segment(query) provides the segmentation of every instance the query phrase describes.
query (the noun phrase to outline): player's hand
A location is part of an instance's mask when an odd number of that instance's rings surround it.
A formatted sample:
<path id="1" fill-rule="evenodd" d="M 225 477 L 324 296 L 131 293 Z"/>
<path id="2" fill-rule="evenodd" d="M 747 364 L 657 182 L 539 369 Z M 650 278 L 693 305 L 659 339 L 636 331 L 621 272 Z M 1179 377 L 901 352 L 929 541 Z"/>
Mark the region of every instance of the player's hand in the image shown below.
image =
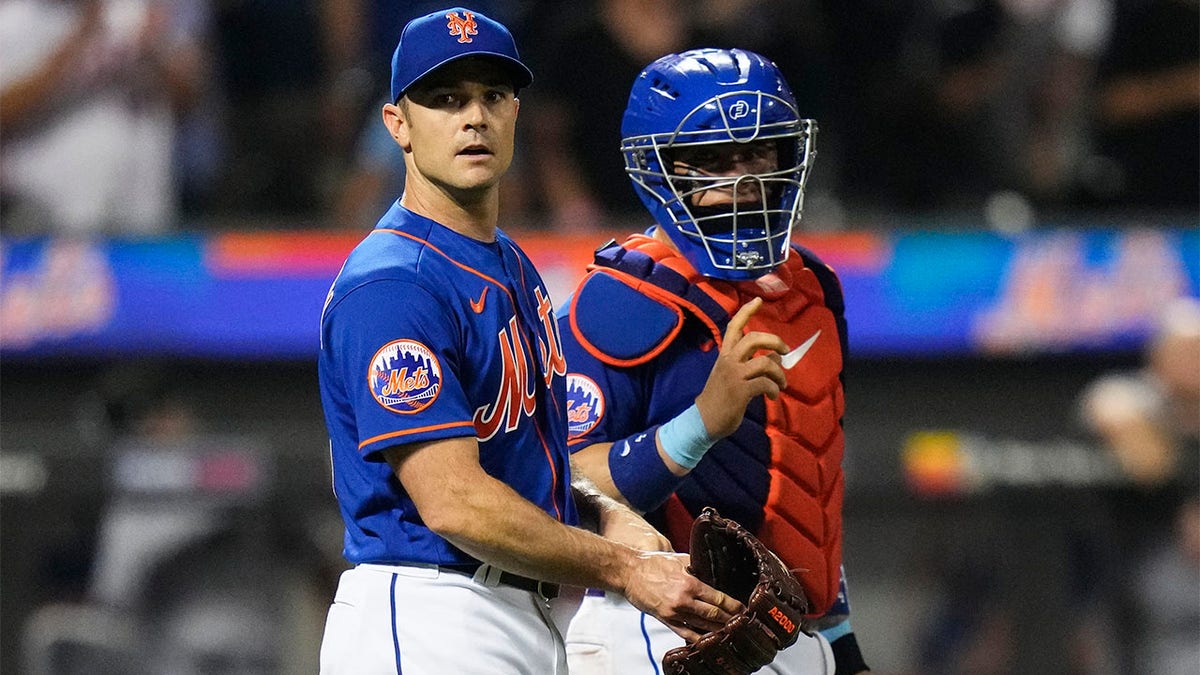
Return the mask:
<path id="1" fill-rule="evenodd" d="M 673 548 L 669 540 L 633 510 L 615 502 L 610 506 L 602 510 L 599 516 L 599 534 L 608 539 L 625 544 L 639 551 L 658 552 L 671 552 Z"/>
<path id="2" fill-rule="evenodd" d="M 638 555 L 623 594 L 631 604 L 661 621 L 674 632 L 689 642 L 694 641 L 706 633 L 718 629 L 744 609 L 736 599 L 705 584 L 685 570 L 690 559 L 686 554 L 644 552 Z"/>
<path id="3" fill-rule="evenodd" d="M 748 322 L 762 305 L 762 298 L 755 298 L 738 310 L 727 326 L 720 351 L 703 390 L 695 400 L 710 438 L 722 438 L 732 433 L 741 423 L 747 404 L 753 399 L 763 394 L 774 400 L 786 385 L 786 376 L 780 363 L 782 355 L 790 351 L 785 342 L 776 334 L 754 331 L 742 334 Z"/>

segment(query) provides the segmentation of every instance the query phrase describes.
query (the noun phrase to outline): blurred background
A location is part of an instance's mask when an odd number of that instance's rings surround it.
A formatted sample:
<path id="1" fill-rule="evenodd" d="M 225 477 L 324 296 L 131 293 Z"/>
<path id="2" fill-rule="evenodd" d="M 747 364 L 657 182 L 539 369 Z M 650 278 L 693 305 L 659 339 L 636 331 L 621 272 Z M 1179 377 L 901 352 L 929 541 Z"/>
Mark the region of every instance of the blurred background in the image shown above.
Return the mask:
<path id="1" fill-rule="evenodd" d="M 819 120 L 818 159 L 798 239 L 839 270 L 845 289 L 852 355 L 847 367 L 845 553 L 856 632 L 874 672 L 888 674 L 1200 674 L 1200 107 L 1200 3 L 1193 0 L 496 0 L 472 5 L 512 27 L 536 80 L 522 96 L 516 163 L 504 183 L 502 226 L 526 248 L 561 302 L 599 243 L 648 226 L 617 152 L 624 99 L 639 69 L 662 54 L 697 46 L 740 46 L 771 57 L 788 76 L 803 115 Z M 402 24 L 445 3 L 374 0 L 0 0 L 0 671 L 7 673 L 314 673 L 325 611 L 344 561 L 314 367 L 320 306 L 344 256 L 399 194 L 404 166 L 380 121 L 392 50 Z"/>

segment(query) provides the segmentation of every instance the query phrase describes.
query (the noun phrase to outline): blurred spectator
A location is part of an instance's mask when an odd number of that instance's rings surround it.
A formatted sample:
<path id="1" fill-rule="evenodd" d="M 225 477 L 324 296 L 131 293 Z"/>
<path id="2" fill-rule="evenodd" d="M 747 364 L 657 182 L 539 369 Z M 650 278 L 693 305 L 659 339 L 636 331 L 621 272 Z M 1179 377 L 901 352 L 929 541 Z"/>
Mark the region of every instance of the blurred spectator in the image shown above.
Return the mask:
<path id="1" fill-rule="evenodd" d="M 4 0 L 0 4 L 0 104 L 4 150 L 0 163 L 0 190 L 4 200 L 5 232 L 110 233 L 158 234 L 177 225 L 183 178 L 179 170 L 177 129 L 210 91 L 207 4 L 172 0 Z M 200 169 L 203 155 L 186 156 L 190 169 Z"/>
<path id="2" fill-rule="evenodd" d="M 390 186 L 395 187 L 397 169 L 403 176 L 403 165 L 395 155 L 391 139 L 382 128 L 380 109 L 390 90 L 390 60 L 401 31 L 408 20 L 448 5 L 430 0 L 416 0 L 400 4 L 390 0 L 320 0 L 320 34 L 325 56 L 322 72 L 319 118 L 328 148 L 327 161 L 333 174 L 331 223 L 338 227 L 359 227 L 362 217 L 374 217 L 381 209 L 375 207 Z"/>
<path id="3" fill-rule="evenodd" d="M 1110 40 L 1101 62 L 1096 110 L 1096 156 L 1089 167 L 1088 196 L 1098 205 L 1125 209 L 1179 209 L 1193 216 L 1200 202 L 1200 153 L 1196 150 L 1200 132 L 1200 4 L 1193 0 L 1122 0 L 1116 3 Z"/>
<path id="4" fill-rule="evenodd" d="M 402 153 L 398 152 L 395 140 L 389 133 L 383 122 L 380 110 L 387 99 L 386 95 L 363 116 L 361 129 L 331 205 L 330 226 L 342 229 L 370 227 L 390 202 L 398 198 L 403 190 L 405 171 Z"/>
<path id="5" fill-rule="evenodd" d="M 363 23 L 364 2 L 343 2 L 332 0 L 228 0 L 216 3 L 215 30 L 220 57 L 221 77 L 228 95 L 230 152 L 221 176 L 221 187 L 209 209 L 219 220 L 253 218 L 254 226 L 269 225 L 276 221 L 289 228 L 304 225 L 297 219 L 317 217 L 335 193 L 358 120 L 373 97 L 374 73 L 366 70 L 362 60 L 370 24 Z"/>
<path id="6" fill-rule="evenodd" d="M 322 635 L 325 586 L 316 580 L 321 562 L 315 558 L 314 546 L 297 527 L 281 526 L 282 521 L 261 512 L 240 512 L 213 535 L 200 537 L 158 561 L 144 582 L 137 626 L 142 638 L 134 653 L 142 672 L 149 674 L 216 673 L 231 675 L 272 675 L 284 673 L 311 673 L 317 671 L 316 650 Z"/>
<path id="7" fill-rule="evenodd" d="M 1193 675 L 1200 671 L 1200 500 L 1194 496 L 1178 508 L 1172 530 L 1167 537 L 1151 548 L 1130 576 L 1134 602 L 1135 621 L 1130 624 L 1138 627 L 1139 642 L 1136 654 L 1137 672 L 1147 675 Z"/>
<path id="8" fill-rule="evenodd" d="M 1143 366 L 1136 371 L 1106 374 L 1088 386 L 1079 399 L 1084 426 L 1113 454 L 1134 488 L 1112 494 L 1111 518 L 1115 526 L 1118 567 L 1129 571 L 1121 576 L 1135 620 L 1128 622 L 1133 671 L 1156 675 L 1170 675 L 1200 672 L 1200 377 L 1200 302 L 1188 297 L 1166 307 L 1156 334 L 1147 345 Z"/>
<path id="9" fill-rule="evenodd" d="M 1009 170 L 1014 174 L 1013 186 L 1017 193 L 1043 209 L 1059 209 L 1069 206 L 1081 180 L 1081 170 L 1088 147 L 1094 78 L 1102 51 L 1110 35 L 1114 0 L 1002 0 L 1011 26 L 1005 49 L 1010 56 L 999 119 L 1001 135 L 1017 139 L 1011 153 Z"/>
<path id="10" fill-rule="evenodd" d="M 913 169 L 903 165 L 906 155 L 902 142 L 910 140 L 914 130 L 906 125 L 910 116 L 904 112 L 916 97 L 914 78 L 906 75 L 901 58 L 911 40 L 912 26 L 918 13 L 917 0 L 862 0 L 852 3 L 835 0 L 821 0 L 830 52 L 829 69 L 828 114 L 818 118 L 818 176 L 824 173 L 836 176 L 836 186 L 848 208 L 858 213 L 889 211 L 901 205 L 899 196 L 909 191 L 901 188 Z M 833 139 L 837 149 L 836 156 L 827 157 L 827 139 Z"/>
<path id="11" fill-rule="evenodd" d="M 940 562 L 944 569 L 938 570 L 942 587 L 928 624 L 921 630 L 919 652 L 920 672 L 929 675 L 999 675 L 1012 672 L 1017 651 L 1015 621 L 1007 604 L 997 570 L 995 542 L 988 542 L 979 547 L 985 552 L 950 552 L 947 559 Z"/>
<path id="12" fill-rule="evenodd" d="M 95 549 L 86 591 L 72 602 L 51 602 L 35 610 L 24 626 L 24 673 L 67 675 L 101 672 L 153 674 L 202 673 L 268 674 L 315 671 L 329 567 L 309 535 L 301 509 L 270 499 L 275 478 L 268 470 L 270 455 L 262 441 L 245 435 L 211 432 L 202 421 L 193 381 L 187 371 L 162 362 L 134 360 L 109 367 L 77 405 L 87 439 L 101 444 L 107 496 L 99 515 Z"/>
<path id="13" fill-rule="evenodd" d="M 1200 479 L 1200 305 L 1194 299 L 1181 299 L 1164 310 L 1161 325 L 1148 345 L 1144 365 L 1138 371 L 1108 374 L 1093 382 L 1081 396 L 1081 410 L 1084 426 L 1099 438 L 1114 455 L 1127 475 L 1135 484 L 1151 489 L 1179 481 L 1194 482 Z"/>
<path id="14" fill-rule="evenodd" d="M 946 4 L 930 25 L 928 70 L 923 72 L 929 95 L 908 111 L 917 113 L 911 127 L 915 152 L 908 156 L 915 162 L 897 182 L 907 185 L 908 192 L 899 195 L 901 205 L 920 210 L 947 209 L 962 211 L 978 207 L 990 193 L 1011 180 L 1008 163 L 1020 138 L 1001 134 L 997 122 L 998 105 L 1004 95 L 1005 74 L 1010 56 L 1005 50 L 1006 15 L 1001 0 L 976 0 L 971 2 Z"/>
<path id="15" fill-rule="evenodd" d="M 531 115 L 524 120 L 533 170 L 536 174 L 536 194 L 552 228 L 561 231 L 613 228 L 644 220 L 644 209 L 629 184 L 618 152 L 626 94 L 644 65 L 667 53 L 681 51 L 691 46 L 688 8 L 679 0 L 597 0 L 587 7 L 546 2 L 532 33 L 538 37 L 529 56 L 535 77 L 534 85 L 522 97 L 537 100 L 527 108 Z"/>
<path id="16" fill-rule="evenodd" d="M 697 46 L 706 46 L 747 49 L 765 56 L 775 62 L 789 83 L 802 116 L 821 121 L 826 110 L 831 82 L 829 61 L 832 52 L 824 13 L 817 0 L 701 0 L 690 7 L 692 25 L 695 32 L 692 42 Z"/>
<path id="17" fill-rule="evenodd" d="M 834 72 L 834 108 L 825 127 L 838 131 L 839 188 L 848 203 L 865 212 L 940 215 L 1006 227 L 1026 226 L 1033 221 L 1032 205 L 1059 207 L 1073 198 L 1087 144 L 1091 87 L 1095 66 L 1110 29 L 1111 0 L 970 0 L 938 2 L 893 2 L 846 5 L 825 3 L 831 43 L 839 49 L 829 63 Z"/>

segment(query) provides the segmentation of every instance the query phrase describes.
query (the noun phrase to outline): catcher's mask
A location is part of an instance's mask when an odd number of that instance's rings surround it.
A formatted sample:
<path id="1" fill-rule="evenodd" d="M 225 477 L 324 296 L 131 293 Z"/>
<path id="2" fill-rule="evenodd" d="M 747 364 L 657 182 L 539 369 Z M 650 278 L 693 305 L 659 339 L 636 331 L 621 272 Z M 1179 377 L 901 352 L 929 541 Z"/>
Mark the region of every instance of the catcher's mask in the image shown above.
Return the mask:
<path id="1" fill-rule="evenodd" d="M 682 253 L 703 275 L 732 280 L 754 279 L 782 264 L 789 256 L 792 227 L 801 217 L 804 189 L 815 154 L 816 121 L 799 117 L 793 96 L 777 67 L 760 55 L 745 50 L 699 49 L 663 57 L 648 66 L 635 81 L 623 119 L 621 148 L 627 171 L 639 196 Z"/>

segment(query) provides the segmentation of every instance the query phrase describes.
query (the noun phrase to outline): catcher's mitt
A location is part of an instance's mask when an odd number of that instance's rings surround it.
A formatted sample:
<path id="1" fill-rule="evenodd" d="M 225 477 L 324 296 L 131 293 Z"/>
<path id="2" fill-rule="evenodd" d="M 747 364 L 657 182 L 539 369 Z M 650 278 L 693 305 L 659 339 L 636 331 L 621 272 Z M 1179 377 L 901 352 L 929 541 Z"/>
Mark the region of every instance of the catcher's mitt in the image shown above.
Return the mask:
<path id="1" fill-rule="evenodd" d="M 707 584 L 734 597 L 745 606 L 745 610 L 720 629 L 706 634 L 694 643 L 668 651 L 663 658 L 664 673 L 668 675 L 748 675 L 772 661 L 778 651 L 796 643 L 809 604 L 800 584 L 776 555 L 768 549 L 751 533 L 734 521 L 720 517 L 714 508 L 704 509 L 692 526 L 689 571 Z"/>

